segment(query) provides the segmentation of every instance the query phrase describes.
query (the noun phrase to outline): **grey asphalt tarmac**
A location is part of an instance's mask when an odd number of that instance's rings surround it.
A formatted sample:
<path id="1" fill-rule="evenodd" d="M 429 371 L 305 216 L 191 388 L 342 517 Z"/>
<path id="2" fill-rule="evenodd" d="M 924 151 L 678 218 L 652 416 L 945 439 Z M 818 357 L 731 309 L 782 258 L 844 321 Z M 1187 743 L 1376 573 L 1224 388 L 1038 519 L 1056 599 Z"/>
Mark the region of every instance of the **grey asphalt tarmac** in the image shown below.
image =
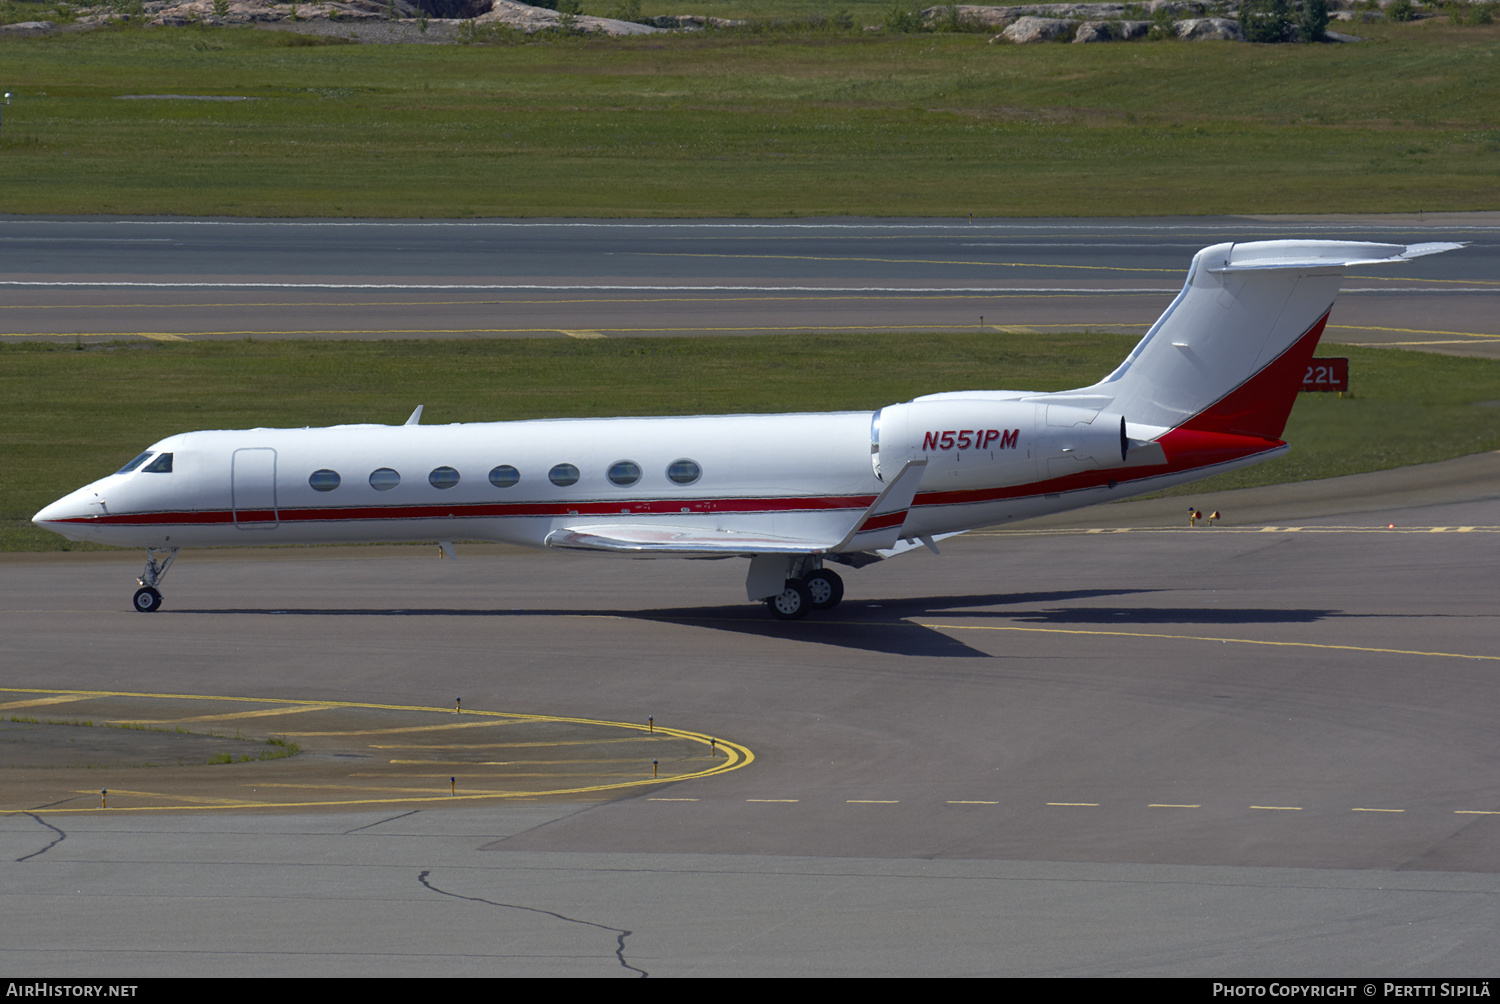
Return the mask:
<path id="1" fill-rule="evenodd" d="M 0 588 L 6 688 L 8 714 L 62 715 L 80 698 L 47 688 L 447 707 L 461 694 L 465 708 L 669 725 L 743 744 L 755 761 L 728 774 L 572 799 L 511 798 L 451 809 L 426 802 L 336 810 L 150 810 L 151 769 L 112 770 L 0 821 L 6 909 L 0 916 L 0 959 L 9 973 L 515 975 L 1493 975 L 1500 891 L 1500 774 L 1496 772 L 1494 544 L 1500 531 L 1500 454 L 1437 466 L 1194 500 L 1230 516 L 1227 527 L 1187 529 L 1177 499 L 1115 505 L 1031 530 L 979 533 L 848 575 L 849 597 L 834 615 L 783 625 L 742 600 L 742 563 L 609 560 L 476 548 L 439 562 L 429 548 L 185 552 L 172 573 L 162 614 L 129 612 L 135 557 L 87 554 L 6 558 Z M 244 764 L 256 774 L 225 775 L 219 803 L 291 804 L 298 774 L 279 789 L 270 765 Z M 96 810 L 97 787 L 112 790 L 109 810 Z M 433 749 L 433 775 L 453 771 Z M 353 773 L 342 793 L 368 792 Z"/>
<path id="2" fill-rule="evenodd" d="M 1326 337 L 1341 343 L 1407 345 L 1462 354 L 1500 354 L 1500 213 L 1392 218 L 1195 218 L 1130 220 L 534 221 L 316 221 L 0 218 L 0 339 L 199 338 L 584 337 L 820 331 L 1008 329 L 1144 331 L 1177 292 L 1192 253 L 1213 242 L 1302 237 L 1400 242 L 1469 241 L 1465 250 L 1398 266 L 1355 270 L 1349 277 Z"/>
<path id="3" fill-rule="evenodd" d="M 443 975 L 1072 975 L 1493 977 L 1500 917 L 1500 792 L 1494 551 L 1500 536 L 1500 453 L 1307 485 L 1113 505 L 1008 530 L 979 532 L 849 574 L 846 601 L 834 614 L 783 624 L 743 601 L 743 561 L 620 561 L 472 546 L 441 562 L 430 547 L 184 552 L 165 584 L 162 613 L 129 610 L 140 556 L 91 553 L 0 557 L 1 714 L 63 719 L 106 693 L 166 695 L 156 719 L 202 725 L 190 697 L 292 702 L 465 709 L 666 726 L 739 744 L 754 761 L 713 776 L 568 796 L 525 794 L 435 805 L 424 787 L 458 772 L 456 715 L 394 751 L 412 791 L 330 759 L 213 765 L 221 792 L 199 781 L 192 811 L 159 796 L 169 772 L 142 766 L 59 771 L 55 793 L 18 806 L 1 773 L 0 812 L 0 966 L 13 975 Z M 134 251 L 136 274 L 171 277 L 165 300 L 190 298 L 182 275 L 216 266 L 210 247 Z M 373 750 L 429 712 L 370 710 L 390 720 L 339 727 Z M 72 260 L 66 251 L 36 258 L 36 275 L 77 275 L 122 259 Z M 270 275 L 281 239 L 247 245 L 245 275 Z M 361 806 L 307 808 L 309 784 L 323 784 Z M 1191 246 L 1118 261 L 1180 261 L 1162 282 L 1175 290 Z M 856 284 L 897 279 L 847 263 L 818 265 Z M 1187 528 L 1186 502 L 1225 513 L 1225 526 Z M 145 295 L 139 287 L 66 287 L 61 298 L 101 296 Z M 1460 263 L 1422 278 L 1490 288 Z M 947 232 L 901 255 L 951 253 Z M 34 221 L 25 241 L 85 225 Z M 770 267 L 739 257 L 719 270 L 730 277 Z M 1099 255 L 1032 248 L 1067 264 Z M 7 299 L 39 297 L 46 287 L 8 286 Z M 810 239 L 820 254 L 840 249 L 822 231 Z M 223 718 L 253 735 L 258 717 Z M 333 275 L 337 244 L 319 256 Z"/>

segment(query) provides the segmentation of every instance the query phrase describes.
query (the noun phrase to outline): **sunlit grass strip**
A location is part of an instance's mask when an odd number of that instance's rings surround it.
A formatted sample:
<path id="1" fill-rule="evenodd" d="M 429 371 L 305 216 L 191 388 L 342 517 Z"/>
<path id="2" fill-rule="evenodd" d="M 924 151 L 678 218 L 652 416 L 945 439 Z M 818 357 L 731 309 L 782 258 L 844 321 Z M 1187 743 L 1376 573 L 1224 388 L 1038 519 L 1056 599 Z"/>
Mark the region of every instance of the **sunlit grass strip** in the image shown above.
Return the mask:
<path id="1" fill-rule="evenodd" d="M 1260 46 L 1208 43 L 1000 46 L 974 35 L 782 37 L 670 36 L 493 47 L 383 46 L 287 47 L 298 36 L 248 29 L 161 29 L 0 40 L 14 98 L 0 138 L 6 212 L 328 216 L 1122 215 L 1208 213 L 1437 211 L 1500 208 L 1493 95 L 1500 92 L 1500 27 L 1361 26 L 1371 40 L 1358 45 Z M 131 94 L 213 94 L 254 98 L 239 103 L 116 99 Z"/>

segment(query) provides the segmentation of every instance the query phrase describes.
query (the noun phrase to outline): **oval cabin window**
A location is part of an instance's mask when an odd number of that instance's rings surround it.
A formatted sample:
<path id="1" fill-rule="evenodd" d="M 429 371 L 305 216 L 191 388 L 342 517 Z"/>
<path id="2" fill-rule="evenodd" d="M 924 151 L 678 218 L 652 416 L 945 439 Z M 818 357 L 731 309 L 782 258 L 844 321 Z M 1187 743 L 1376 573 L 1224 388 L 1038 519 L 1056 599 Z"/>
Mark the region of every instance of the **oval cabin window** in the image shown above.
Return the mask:
<path id="1" fill-rule="evenodd" d="M 315 472 L 309 477 L 309 485 L 315 490 L 321 492 L 327 492 L 338 488 L 341 483 L 340 475 L 335 471 L 328 469 L 323 469 Z"/>
<path id="2" fill-rule="evenodd" d="M 401 478 L 398 472 L 389 468 L 381 468 L 371 473 L 369 480 L 370 486 L 378 491 L 388 491 L 400 485 Z"/>
<path id="3" fill-rule="evenodd" d="M 675 461 L 667 468 L 667 476 L 673 482 L 680 485 L 687 485 L 696 482 L 701 476 L 702 471 L 700 465 L 695 461 L 683 458 Z"/>
<path id="4" fill-rule="evenodd" d="M 611 483 L 617 486 L 627 486 L 635 484 L 640 479 L 642 471 L 637 463 L 627 460 L 620 460 L 611 465 L 608 471 L 608 478 Z"/>

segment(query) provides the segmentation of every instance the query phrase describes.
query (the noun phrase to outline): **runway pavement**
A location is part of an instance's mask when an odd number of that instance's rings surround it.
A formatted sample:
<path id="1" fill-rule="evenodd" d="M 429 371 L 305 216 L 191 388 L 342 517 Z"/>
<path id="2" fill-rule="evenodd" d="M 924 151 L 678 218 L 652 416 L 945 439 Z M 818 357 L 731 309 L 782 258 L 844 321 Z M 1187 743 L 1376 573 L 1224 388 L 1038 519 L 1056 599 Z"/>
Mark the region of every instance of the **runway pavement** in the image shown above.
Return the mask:
<path id="1" fill-rule="evenodd" d="M 12 974 L 767 975 L 1492 975 L 1500 896 L 1500 773 L 1496 773 L 1494 545 L 1500 538 L 1500 454 L 1418 469 L 1199 499 L 1230 516 L 1228 527 L 1187 529 L 1174 499 L 1110 506 L 1029 531 L 976 534 L 847 575 L 849 596 L 835 614 L 786 625 L 743 602 L 741 562 L 628 561 L 471 549 L 452 563 L 423 548 L 185 552 L 168 580 L 162 614 L 129 612 L 134 560 L 89 554 L 5 558 L 0 595 L 7 668 L 5 702 L 53 701 L 8 712 L 65 717 L 79 690 L 379 704 L 480 710 L 666 725 L 742 744 L 755 762 L 724 774 L 573 799 L 506 797 L 457 809 L 412 802 L 311 814 L 293 809 L 165 811 L 124 794 L 100 812 L 95 788 L 152 791 L 151 768 L 115 769 L 0 821 L 7 908 L 0 917 L 0 958 Z M 220 765 L 224 798 L 287 804 L 274 770 L 303 770 L 291 761 Z M 428 775 L 452 773 L 440 734 L 427 744 Z M 381 781 L 346 769 L 341 791 L 366 795 Z"/>
<path id="2" fill-rule="evenodd" d="M 1211 243 L 1296 237 L 1402 242 L 1469 241 L 1469 249 L 1400 266 L 1354 270 L 1347 281 L 1326 338 L 1342 343 L 1407 345 L 1464 354 L 1500 354 L 1500 240 L 1497 214 L 1447 214 L 1423 217 L 1315 218 L 1191 218 L 1130 220 L 508 221 L 319 221 L 0 218 L 0 339 L 201 338 L 577 337 L 867 330 L 1106 330 L 1141 334 L 1175 296 L 1193 252 Z"/>

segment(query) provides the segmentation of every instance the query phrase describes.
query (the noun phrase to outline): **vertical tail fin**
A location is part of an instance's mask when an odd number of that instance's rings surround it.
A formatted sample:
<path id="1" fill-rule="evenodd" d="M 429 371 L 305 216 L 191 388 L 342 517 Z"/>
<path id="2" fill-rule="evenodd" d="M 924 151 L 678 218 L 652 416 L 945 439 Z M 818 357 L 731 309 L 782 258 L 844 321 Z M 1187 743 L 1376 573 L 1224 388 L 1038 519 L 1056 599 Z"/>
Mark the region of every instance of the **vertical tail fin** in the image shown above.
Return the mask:
<path id="1" fill-rule="evenodd" d="M 1109 410 L 1128 416 L 1132 424 L 1277 440 L 1282 433 L 1307 364 L 1318 343 L 1345 270 L 1348 266 L 1396 262 L 1464 246 L 1451 243 L 1404 245 L 1334 241 L 1273 241 L 1210 246 L 1196 253 L 1183 290 L 1124 362 L 1100 383 L 1073 393 L 1110 395 L 1114 399 Z"/>

